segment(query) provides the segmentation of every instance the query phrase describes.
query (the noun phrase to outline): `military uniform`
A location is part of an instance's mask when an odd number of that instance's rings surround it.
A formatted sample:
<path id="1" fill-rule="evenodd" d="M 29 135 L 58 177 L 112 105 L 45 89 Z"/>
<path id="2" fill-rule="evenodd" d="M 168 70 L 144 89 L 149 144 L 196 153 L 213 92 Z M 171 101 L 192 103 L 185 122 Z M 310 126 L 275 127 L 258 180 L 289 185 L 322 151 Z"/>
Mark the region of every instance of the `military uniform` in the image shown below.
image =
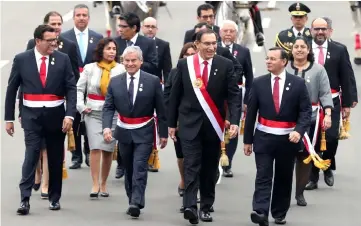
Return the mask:
<path id="1" fill-rule="evenodd" d="M 292 26 L 291 28 L 284 30 L 280 32 L 276 35 L 276 39 L 275 46 L 281 47 L 282 48 L 288 52 L 290 52 L 290 51 L 295 40 L 297 36 L 304 36 L 311 44 L 312 38 L 312 37 L 310 29 L 306 27 L 303 28 L 303 31 L 300 32 L 295 29 Z M 305 5 L 301 3 L 294 3 L 289 7 L 289 11 L 292 16 L 296 17 L 300 17 L 305 16 L 312 11 Z"/>

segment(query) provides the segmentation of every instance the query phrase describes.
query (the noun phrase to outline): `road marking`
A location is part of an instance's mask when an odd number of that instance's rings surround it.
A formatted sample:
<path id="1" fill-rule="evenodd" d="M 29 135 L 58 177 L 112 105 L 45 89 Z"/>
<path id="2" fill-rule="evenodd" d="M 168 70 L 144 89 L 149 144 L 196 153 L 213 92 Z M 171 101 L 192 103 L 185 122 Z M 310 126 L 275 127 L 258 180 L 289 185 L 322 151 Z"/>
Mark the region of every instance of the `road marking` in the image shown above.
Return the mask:
<path id="1" fill-rule="evenodd" d="M 275 8 L 276 4 L 276 1 L 269 1 L 267 7 L 270 8 Z"/>
<path id="2" fill-rule="evenodd" d="M 265 28 L 269 28 L 270 22 L 271 22 L 271 18 L 263 18 L 262 21 L 262 27 Z"/>
<path id="3" fill-rule="evenodd" d="M 2 68 L 10 62 L 7 60 L 0 60 L 0 70 Z"/>
<path id="4" fill-rule="evenodd" d="M 64 23 L 68 21 L 73 18 L 73 10 L 70 11 L 62 16 L 63 17 L 63 21 Z"/>

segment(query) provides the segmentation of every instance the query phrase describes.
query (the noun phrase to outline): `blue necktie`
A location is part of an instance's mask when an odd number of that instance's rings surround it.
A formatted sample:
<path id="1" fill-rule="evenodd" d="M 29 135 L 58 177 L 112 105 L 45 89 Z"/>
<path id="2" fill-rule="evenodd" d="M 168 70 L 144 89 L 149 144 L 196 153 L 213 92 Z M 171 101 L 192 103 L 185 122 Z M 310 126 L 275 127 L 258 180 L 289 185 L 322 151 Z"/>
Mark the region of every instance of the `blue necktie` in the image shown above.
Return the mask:
<path id="1" fill-rule="evenodd" d="M 133 83 L 134 77 L 132 76 L 130 76 L 131 81 L 130 82 L 128 90 L 129 102 L 131 110 L 133 107 L 134 90 L 134 81 Z"/>
<path id="2" fill-rule="evenodd" d="M 126 43 L 127 43 L 127 47 L 134 45 L 133 44 L 133 42 L 129 40 L 127 40 Z"/>
<path id="3" fill-rule="evenodd" d="M 79 33 L 79 43 L 78 43 L 81 56 L 83 63 L 85 60 L 86 54 L 84 44 L 84 33 L 80 32 L 82 33 Z"/>

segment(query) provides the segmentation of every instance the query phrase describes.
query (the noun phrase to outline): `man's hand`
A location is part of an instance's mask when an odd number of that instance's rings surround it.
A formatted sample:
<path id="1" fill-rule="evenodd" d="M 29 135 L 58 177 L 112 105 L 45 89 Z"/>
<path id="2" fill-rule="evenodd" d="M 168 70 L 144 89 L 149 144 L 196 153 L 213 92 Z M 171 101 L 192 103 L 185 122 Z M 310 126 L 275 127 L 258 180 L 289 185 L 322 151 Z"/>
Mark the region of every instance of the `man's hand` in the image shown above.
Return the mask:
<path id="1" fill-rule="evenodd" d="M 353 102 L 352 107 L 353 108 L 355 108 L 357 106 L 358 102 Z"/>
<path id="2" fill-rule="evenodd" d="M 229 133 L 230 139 L 232 139 L 236 137 L 238 133 L 238 126 L 236 125 L 230 125 Z"/>
<path id="3" fill-rule="evenodd" d="M 111 129 L 107 128 L 106 127 L 103 131 L 103 137 L 105 141 L 109 143 L 111 142 L 113 137 L 112 138 L 112 133 Z"/>
<path id="4" fill-rule="evenodd" d="M 65 133 L 67 132 L 72 128 L 73 120 L 69 118 L 64 118 L 62 128 L 62 132 Z"/>
<path id="5" fill-rule="evenodd" d="M 350 113 L 350 108 L 342 108 L 343 112 L 343 117 L 345 118 L 349 117 Z"/>
<path id="6" fill-rule="evenodd" d="M 330 128 L 332 124 L 331 117 L 330 115 L 325 115 L 323 122 L 323 128 L 326 130 Z"/>
<path id="7" fill-rule="evenodd" d="M 11 136 L 13 136 L 14 132 L 14 123 L 12 122 L 6 122 L 6 132 Z"/>
<path id="8" fill-rule="evenodd" d="M 177 142 L 177 140 L 175 135 L 176 131 L 176 128 L 168 128 L 168 133 L 170 138 L 175 142 Z"/>
<path id="9" fill-rule="evenodd" d="M 228 129 L 230 128 L 230 122 L 227 120 L 225 120 L 225 128 Z"/>
<path id="10" fill-rule="evenodd" d="M 91 108 L 88 108 L 84 109 L 85 110 L 81 113 L 87 114 L 91 112 L 93 110 Z"/>
<path id="11" fill-rule="evenodd" d="M 246 156 L 250 156 L 252 153 L 252 144 L 244 144 L 244 153 Z"/>
<path id="12" fill-rule="evenodd" d="M 168 138 L 160 138 L 160 148 L 162 149 L 166 147 Z"/>
<path id="13" fill-rule="evenodd" d="M 293 143 L 298 143 L 301 137 L 301 135 L 296 131 L 292 131 L 289 135 L 289 141 Z"/>

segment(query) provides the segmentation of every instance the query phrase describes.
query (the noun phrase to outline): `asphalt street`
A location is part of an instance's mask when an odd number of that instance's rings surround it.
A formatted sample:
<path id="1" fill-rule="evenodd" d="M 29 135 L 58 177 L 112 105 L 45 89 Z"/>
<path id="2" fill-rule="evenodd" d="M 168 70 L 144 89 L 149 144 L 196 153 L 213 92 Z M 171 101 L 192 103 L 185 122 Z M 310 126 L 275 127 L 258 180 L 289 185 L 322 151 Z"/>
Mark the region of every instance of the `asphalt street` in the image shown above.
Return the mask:
<path id="1" fill-rule="evenodd" d="M 36 226 L 61 226 L 65 224 L 70 226 L 121 225 L 139 225 L 158 226 L 189 225 L 178 212 L 182 200 L 177 193 L 179 177 L 173 143 L 170 139 L 168 146 L 160 152 L 161 166 L 160 173 L 149 173 L 146 201 L 146 207 L 138 220 L 132 220 L 125 214 L 127 203 L 123 179 L 114 179 L 115 161 L 112 167 L 108 188 L 111 197 L 93 201 L 89 199 L 91 184 L 90 169 L 84 165 L 78 170 L 68 170 L 69 178 L 64 181 L 61 211 L 53 212 L 48 210 L 48 202 L 40 199 L 40 192 L 34 192 L 31 201 L 31 215 L 24 217 L 17 216 L 16 212 L 20 198 L 18 184 L 21 174 L 21 167 L 24 156 L 23 132 L 19 123 L 15 123 L 15 137 L 8 137 L 1 122 L 1 224 L 5 226 L 29 225 Z M 349 225 L 356 225 L 361 209 L 359 204 L 361 181 L 358 165 L 361 158 L 357 139 L 361 134 L 360 106 L 352 110 L 351 139 L 340 142 L 337 158 L 338 168 L 335 175 L 335 187 L 328 188 L 321 179 L 318 191 L 306 192 L 306 197 L 309 205 L 304 208 L 296 206 L 294 199 L 287 217 L 288 225 L 297 226 L 309 225 L 307 226 L 326 225 L 330 226 Z M 48 11 L 55 10 L 66 16 L 63 31 L 70 29 L 73 25 L 71 17 L 68 13 L 77 2 L 0 2 L 1 26 L 1 79 L 0 81 L 2 114 L 7 83 L 14 55 L 25 50 L 27 41 L 31 38 L 35 27 L 42 22 L 43 17 Z M 255 169 L 254 157 L 245 157 L 241 145 L 239 145 L 233 164 L 234 179 L 223 178 L 221 184 L 217 186 L 217 192 L 213 225 L 242 226 L 252 226 L 249 215 L 252 210 L 252 199 L 254 187 Z M 172 19 L 163 7 L 159 12 L 159 37 L 170 42 L 174 67 L 182 45 L 185 30 L 190 29 L 196 22 L 196 8 L 201 2 L 168 2 L 168 7 L 172 15 Z M 333 39 L 343 43 L 348 47 L 351 57 L 354 56 L 351 18 L 348 2 L 306 2 L 313 12 L 309 16 L 309 23 L 316 17 L 327 16 L 333 19 L 334 33 Z M 273 46 L 276 33 L 291 26 L 288 8 L 291 2 L 277 2 L 275 11 L 262 11 L 262 16 L 268 25 L 265 31 L 267 49 Z M 105 30 L 104 7 L 93 8 L 91 2 L 87 2 L 91 11 L 90 28 L 104 34 Z M 251 51 L 255 76 L 266 73 L 264 51 L 256 52 Z M 354 65 L 355 75 L 360 88 L 360 68 Z M 70 153 L 67 153 L 67 162 L 69 165 Z M 261 3 L 260 8 L 266 7 L 267 3 Z"/>

